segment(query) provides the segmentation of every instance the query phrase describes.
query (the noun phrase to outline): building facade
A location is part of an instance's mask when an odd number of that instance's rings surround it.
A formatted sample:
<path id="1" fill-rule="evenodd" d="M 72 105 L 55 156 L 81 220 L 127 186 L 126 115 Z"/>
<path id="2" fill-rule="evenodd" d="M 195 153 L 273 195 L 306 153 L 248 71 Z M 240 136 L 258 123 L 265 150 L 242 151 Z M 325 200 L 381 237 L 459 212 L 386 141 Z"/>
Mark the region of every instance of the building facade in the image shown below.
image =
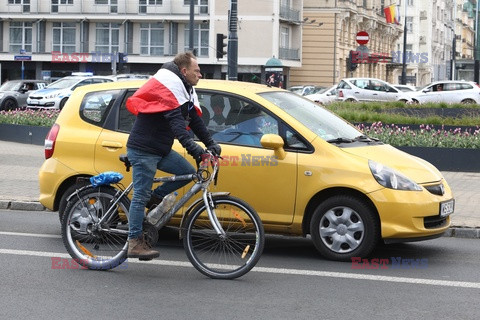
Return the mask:
<path id="1" fill-rule="evenodd" d="M 92 72 L 97 75 L 113 74 L 118 67 L 120 73 L 144 73 L 153 74 L 165 62 L 170 61 L 175 54 L 190 49 L 190 0 L 6 0 L 0 2 L 0 59 L 2 80 L 20 78 L 23 72 L 25 78 L 59 78 L 75 72 Z M 303 0 L 277 0 L 267 1 L 243 0 L 238 2 L 237 26 L 238 44 L 238 80 L 264 82 L 265 64 L 272 57 L 278 58 L 283 66 L 285 77 L 288 78 L 290 68 L 300 66 L 302 36 L 301 27 Z M 218 0 L 194 0 L 194 14 L 193 45 L 205 78 L 225 78 L 228 68 L 227 56 L 216 58 L 216 34 L 229 35 L 229 19 L 230 1 Z M 118 52 L 126 57 L 116 65 Z"/>

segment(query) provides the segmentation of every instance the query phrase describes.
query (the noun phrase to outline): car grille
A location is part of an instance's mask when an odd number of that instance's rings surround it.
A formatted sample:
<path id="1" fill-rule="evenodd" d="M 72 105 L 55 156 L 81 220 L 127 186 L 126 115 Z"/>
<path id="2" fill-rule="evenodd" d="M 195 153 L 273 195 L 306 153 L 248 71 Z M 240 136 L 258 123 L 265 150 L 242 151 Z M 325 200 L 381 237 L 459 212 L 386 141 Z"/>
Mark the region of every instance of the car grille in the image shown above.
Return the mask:
<path id="1" fill-rule="evenodd" d="M 30 99 L 40 100 L 44 98 L 40 96 L 41 97 L 29 96 Z"/>
<path id="2" fill-rule="evenodd" d="M 443 196 L 445 192 L 445 191 L 444 187 L 442 183 L 435 185 L 424 186 L 426 190 L 427 190 L 431 193 L 436 195 Z"/>
<path id="3" fill-rule="evenodd" d="M 424 227 L 427 229 L 433 229 L 440 228 L 446 225 L 447 223 L 447 218 L 445 217 L 441 217 L 438 215 L 434 216 L 426 217 L 424 219 Z"/>

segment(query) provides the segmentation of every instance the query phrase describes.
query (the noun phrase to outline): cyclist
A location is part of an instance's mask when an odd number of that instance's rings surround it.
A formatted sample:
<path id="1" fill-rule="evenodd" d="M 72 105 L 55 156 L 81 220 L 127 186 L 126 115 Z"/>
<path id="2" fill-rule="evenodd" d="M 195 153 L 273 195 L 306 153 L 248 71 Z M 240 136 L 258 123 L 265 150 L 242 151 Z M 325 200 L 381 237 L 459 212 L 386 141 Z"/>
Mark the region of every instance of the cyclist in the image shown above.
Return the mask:
<path id="1" fill-rule="evenodd" d="M 189 181 L 175 181 L 163 183 L 152 192 L 153 179 L 157 169 L 175 175 L 181 175 L 195 173 L 193 166 L 179 154 L 172 149 L 174 138 L 178 139 L 181 144 L 198 163 L 205 152 L 203 148 L 193 140 L 186 127 L 186 122 L 198 138 L 204 143 L 208 150 L 220 156 L 221 148 L 212 138 L 201 118 L 201 110 L 194 87 L 202 76 L 195 56 L 190 52 L 177 54 L 172 62 L 165 63 L 159 71 L 141 87 L 127 101 L 127 109 L 137 116 L 127 142 L 127 154 L 133 170 L 132 175 L 134 189 L 129 214 L 128 257 L 149 260 L 159 256 L 159 252 L 151 249 L 143 237 L 143 223 L 145 207 L 150 208 L 154 205 L 158 205 L 166 195 L 184 186 Z"/>

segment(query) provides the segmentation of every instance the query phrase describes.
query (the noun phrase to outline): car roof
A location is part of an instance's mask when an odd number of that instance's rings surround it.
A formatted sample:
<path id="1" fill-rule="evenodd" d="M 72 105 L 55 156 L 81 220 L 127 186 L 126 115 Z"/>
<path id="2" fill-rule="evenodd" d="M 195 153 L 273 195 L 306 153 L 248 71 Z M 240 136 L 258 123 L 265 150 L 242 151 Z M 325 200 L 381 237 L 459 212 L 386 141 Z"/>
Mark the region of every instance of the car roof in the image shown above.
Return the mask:
<path id="1" fill-rule="evenodd" d="M 265 84 L 261 84 L 248 82 L 225 80 L 201 79 L 195 88 L 208 90 L 209 89 L 229 92 L 241 94 L 247 97 L 255 95 L 259 93 L 279 91 L 288 91 L 281 88 L 274 87 L 270 87 Z M 87 92 L 99 90 L 120 89 L 139 88 L 149 80 L 132 80 L 130 81 L 126 81 L 110 82 L 85 86 L 83 86 L 75 90 L 77 92 L 85 91 Z"/>

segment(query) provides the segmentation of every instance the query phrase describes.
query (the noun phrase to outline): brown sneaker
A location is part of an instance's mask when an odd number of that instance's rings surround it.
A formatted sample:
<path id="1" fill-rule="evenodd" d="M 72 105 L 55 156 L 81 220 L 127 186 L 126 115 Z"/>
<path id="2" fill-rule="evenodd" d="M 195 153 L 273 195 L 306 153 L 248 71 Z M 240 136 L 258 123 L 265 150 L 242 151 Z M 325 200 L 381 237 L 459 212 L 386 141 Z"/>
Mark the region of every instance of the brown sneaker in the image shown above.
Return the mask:
<path id="1" fill-rule="evenodd" d="M 139 260 L 146 261 L 151 260 L 154 258 L 159 257 L 159 252 L 151 249 L 147 242 L 144 239 L 142 235 L 141 237 L 134 239 L 129 239 L 127 258 L 139 258 Z"/>

